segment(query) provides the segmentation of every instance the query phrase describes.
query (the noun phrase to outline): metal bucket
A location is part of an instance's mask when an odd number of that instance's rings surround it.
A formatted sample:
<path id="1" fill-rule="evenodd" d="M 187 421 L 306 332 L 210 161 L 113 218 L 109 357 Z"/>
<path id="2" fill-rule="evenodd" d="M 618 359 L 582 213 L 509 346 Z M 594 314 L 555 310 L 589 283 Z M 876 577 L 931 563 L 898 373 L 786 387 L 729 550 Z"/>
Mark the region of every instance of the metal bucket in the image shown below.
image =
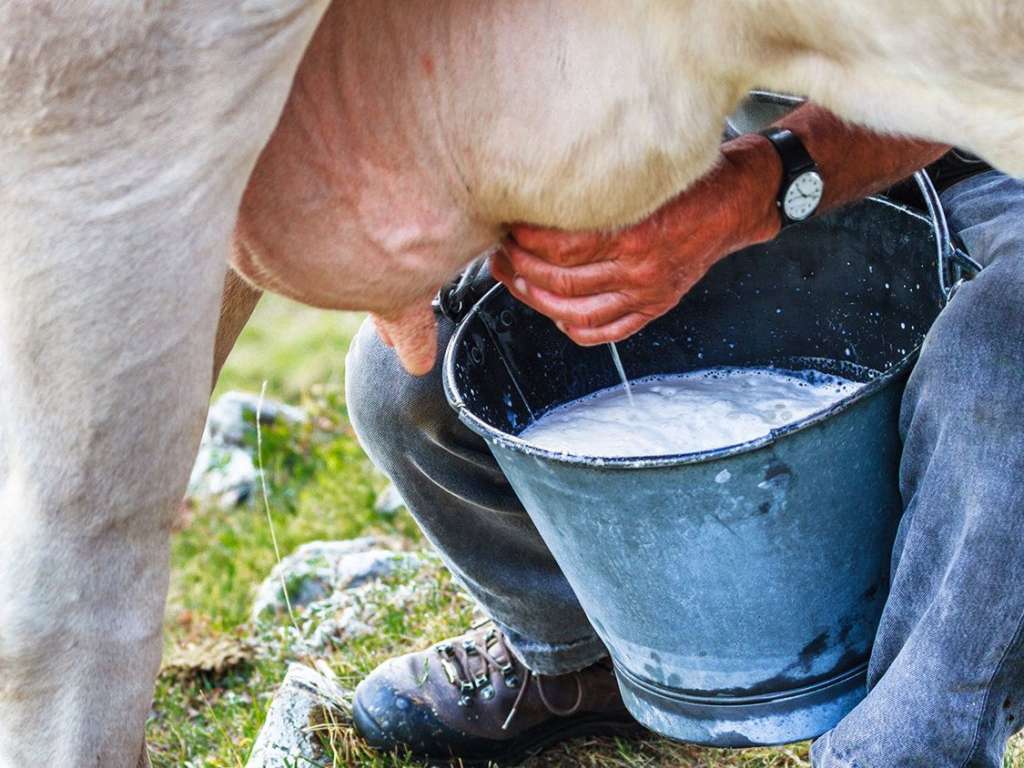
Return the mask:
<path id="1" fill-rule="evenodd" d="M 618 346 L 630 378 L 719 366 L 812 367 L 869 383 L 831 408 L 751 442 L 704 453 L 657 457 L 603 458 L 557 454 L 533 447 L 516 437 L 530 422 L 552 408 L 618 382 L 606 347 L 579 348 L 545 319 L 496 286 L 467 314 L 447 349 L 444 378 L 447 397 L 462 421 L 486 440 L 612 655 L 626 704 L 640 722 L 663 735 L 700 744 L 730 746 L 783 743 L 820 735 L 838 722 L 865 694 L 865 669 L 888 586 L 891 548 L 902 507 L 897 483 L 901 444 L 896 426 L 902 390 L 924 335 L 945 302 L 949 268 L 936 252 L 953 253 L 942 224 L 878 197 L 787 230 L 774 242 L 744 250 L 721 261 L 677 308 Z"/>

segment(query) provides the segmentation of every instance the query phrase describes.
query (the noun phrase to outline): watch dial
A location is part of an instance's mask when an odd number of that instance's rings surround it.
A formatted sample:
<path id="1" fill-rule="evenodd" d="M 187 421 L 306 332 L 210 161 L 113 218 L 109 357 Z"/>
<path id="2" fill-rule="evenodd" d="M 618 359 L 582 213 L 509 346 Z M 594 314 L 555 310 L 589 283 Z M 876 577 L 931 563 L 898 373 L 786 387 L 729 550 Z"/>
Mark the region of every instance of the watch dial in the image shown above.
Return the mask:
<path id="1" fill-rule="evenodd" d="M 795 178 L 786 191 L 783 201 L 783 207 L 786 214 L 790 219 L 799 221 L 808 218 L 816 209 L 821 201 L 824 186 L 822 177 L 816 171 L 808 171 Z"/>

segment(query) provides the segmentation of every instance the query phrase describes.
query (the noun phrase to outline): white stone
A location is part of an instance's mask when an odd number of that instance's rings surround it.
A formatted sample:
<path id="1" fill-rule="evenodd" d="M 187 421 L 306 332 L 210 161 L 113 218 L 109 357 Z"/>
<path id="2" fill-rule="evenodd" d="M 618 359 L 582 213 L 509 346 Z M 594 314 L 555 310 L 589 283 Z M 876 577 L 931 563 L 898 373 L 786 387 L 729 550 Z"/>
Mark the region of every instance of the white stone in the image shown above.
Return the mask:
<path id="1" fill-rule="evenodd" d="M 404 507 L 407 506 L 394 484 L 389 482 L 388 484 L 378 495 L 375 502 L 375 510 L 381 514 L 394 514 Z"/>
<path id="2" fill-rule="evenodd" d="M 201 445 L 188 484 L 187 497 L 204 504 L 214 504 L 223 509 L 228 509 L 246 501 L 254 494 L 259 481 L 259 476 L 251 440 L 247 444 L 246 435 L 254 430 L 256 413 L 259 412 L 261 424 L 267 425 L 282 420 L 289 424 L 298 424 L 306 421 L 309 417 L 300 409 L 267 399 L 260 405 L 258 395 L 233 391 L 222 396 L 210 407 Z"/>
<path id="3" fill-rule="evenodd" d="M 253 459 L 247 450 L 241 447 L 226 445 L 218 445 L 204 441 L 199 450 L 188 485 L 187 497 L 202 503 L 212 503 L 222 509 L 230 509 L 248 500 L 252 495 L 258 482 L 258 471 Z"/>
<path id="4" fill-rule="evenodd" d="M 368 583 L 388 576 L 402 568 L 418 569 L 421 561 L 415 556 L 382 548 L 379 541 L 371 536 L 347 541 L 314 541 L 303 545 L 281 561 L 259 587 L 252 611 L 253 621 L 258 622 L 281 615 L 287 611 L 281 582 L 288 586 L 293 610 L 331 599 L 335 593 L 349 591 Z"/>
<path id="5" fill-rule="evenodd" d="M 230 391 L 219 397 L 209 410 L 206 429 L 210 439 L 220 444 L 244 445 L 246 435 L 253 427 L 255 416 L 259 411 L 261 424 L 266 425 L 274 423 L 280 420 L 290 424 L 299 424 L 308 421 L 308 416 L 302 409 L 265 398 L 260 406 L 260 395 L 237 391 Z"/>
<path id="6" fill-rule="evenodd" d="M 293 663 L 289 667 L 285 678 L 275 695 L 245 768 L 282 768 L 288 765 L 320 765 L 329 764 L 314 728 L 327 719 L 322 714 L 326 710 L 340 719 L 349 709 L 347 694 L 333 678 L 303 664 Z"/>

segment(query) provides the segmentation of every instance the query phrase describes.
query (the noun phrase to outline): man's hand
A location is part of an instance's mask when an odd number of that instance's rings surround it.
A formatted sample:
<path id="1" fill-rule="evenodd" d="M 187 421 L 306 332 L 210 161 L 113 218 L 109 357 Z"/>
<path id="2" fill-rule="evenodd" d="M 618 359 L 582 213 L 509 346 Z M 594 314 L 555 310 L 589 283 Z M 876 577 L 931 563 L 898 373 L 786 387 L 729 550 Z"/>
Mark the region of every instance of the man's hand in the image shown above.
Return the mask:
<path id="1" fill-rule="evenodd" d="M 774 237 L 780 225 L 774 197 L 781 179 L 781 165 L 766 139 L 745 136 L 723 146 L 723 159 L 709 175 L 637 225 L 616 232 L 576 233 L 514 225 L 502 251 L 492 258 L 492 271 L 518 299 L 553 319 L 567 335 L 582 346 L 622 340 L 674 307 L 715 262 L 733 251 Z"/>

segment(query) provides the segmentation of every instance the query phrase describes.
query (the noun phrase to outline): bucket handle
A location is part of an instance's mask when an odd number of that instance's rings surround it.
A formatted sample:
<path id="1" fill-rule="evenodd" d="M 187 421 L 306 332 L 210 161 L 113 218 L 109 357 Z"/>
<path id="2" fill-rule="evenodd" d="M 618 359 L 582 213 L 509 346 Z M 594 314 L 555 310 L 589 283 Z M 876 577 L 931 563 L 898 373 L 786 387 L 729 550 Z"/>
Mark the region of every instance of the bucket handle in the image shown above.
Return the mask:
<path id="1" fill-rule="evenodd" d="M 944 301 L 948 302 L 962 283 L 980 272 L 982 266 L 954 244 L 939 196 L 931 180 L 922 169 L 913 175 L 923 197 L 934 228 L 937 252 L 937 270 L 940 289 Z M 801 96 L 762 89 L 754 89 L 749 92 L 748 97 L 752 101 L 786 107 L 792 109 L 807 101 Z M 725 139 L 737 137 L 741 132 L 733 123 L 731 117 L 726 122 Z"/>
<path id="2" fill-rule="evenodd" d="M 982 266 L 954 243 L 949 228 L 948 222 L 938 193 L 929 177 L 922 169 L 912 175 L 923 197 L 934 228 L 937 253 L 937 269 L 939 285 L 944 301 L 948 302 L 965 280 L 969 280 L 982 270 Z"/>

